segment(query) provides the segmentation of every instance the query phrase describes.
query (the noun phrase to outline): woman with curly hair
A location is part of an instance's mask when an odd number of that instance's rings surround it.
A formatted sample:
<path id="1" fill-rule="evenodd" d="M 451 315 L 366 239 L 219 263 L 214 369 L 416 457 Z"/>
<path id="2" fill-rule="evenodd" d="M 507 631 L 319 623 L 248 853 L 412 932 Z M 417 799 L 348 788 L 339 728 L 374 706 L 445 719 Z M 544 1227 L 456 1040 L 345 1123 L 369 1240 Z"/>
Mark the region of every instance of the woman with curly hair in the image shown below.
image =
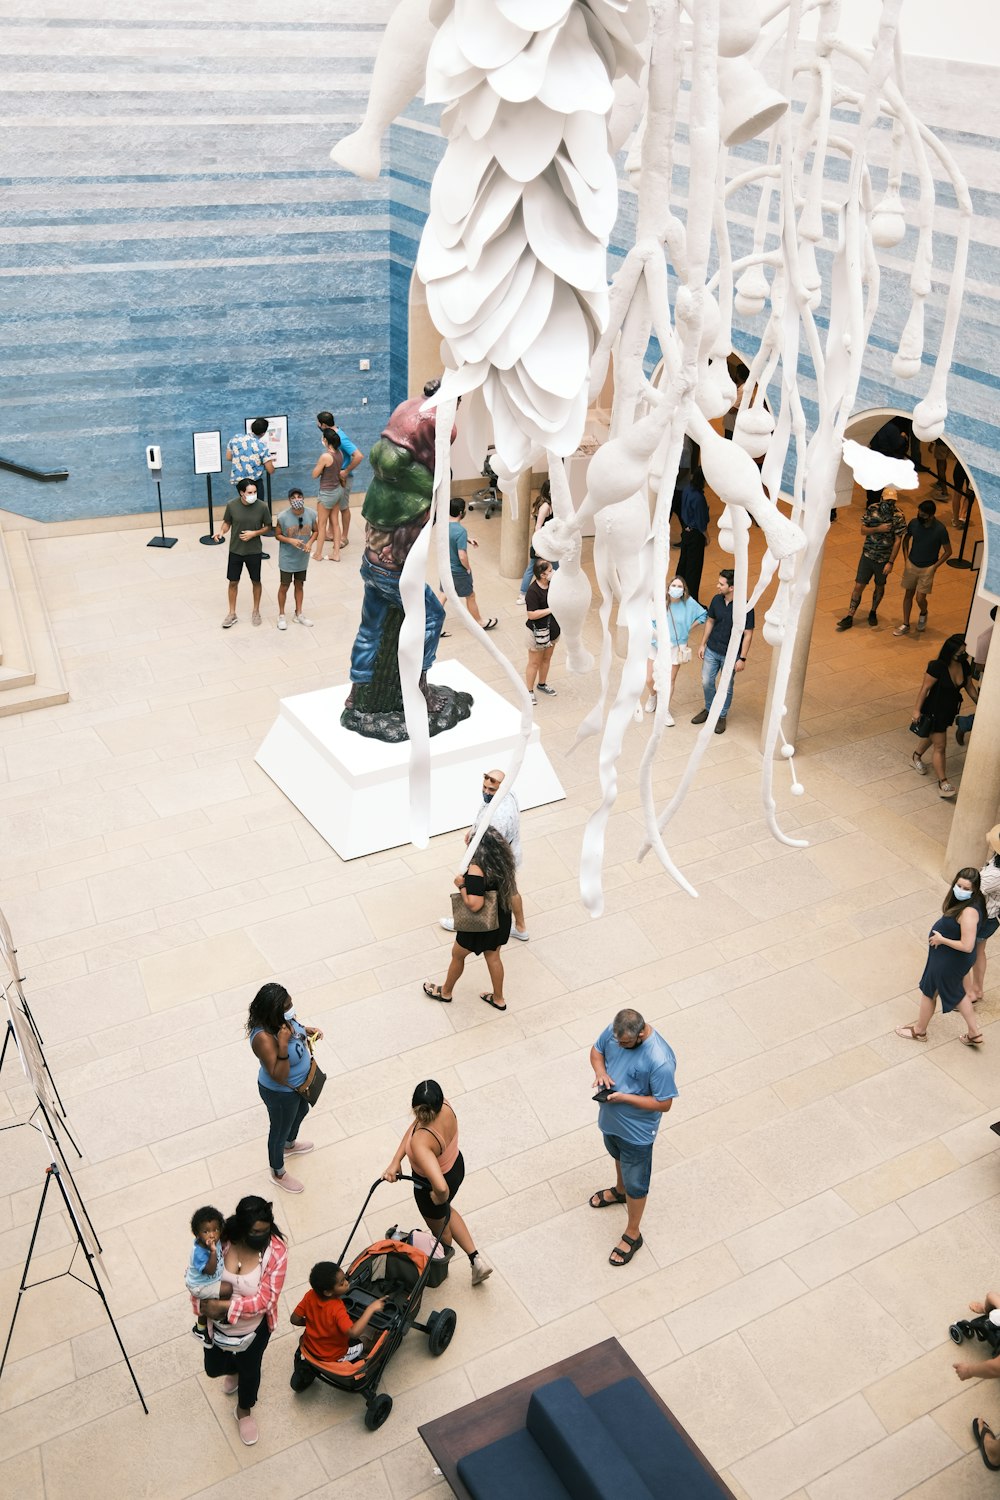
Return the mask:
<path id="1" fill-rule="evenodd" d="M 242 1443 L 249 1447 L 258 1441 L 258 1428 L 252 1413 L 259 1391 L 262 1358 L 277 1321 L 278 1302 L 287 1271 L 287 1253 L 283 1235 L 275 1222 L 271 1203 L 257 1195 L 241 1198 L 234 1213 L 224 1222 L 220 1247 L 220 1296 L 201 1301 L 200 1313 L 213 1323 L 212 1342 L 204 1351 L 205 1374 L 211 1379 L 222 1377 L 224 1394 L 237 1396 L 235 1415 Z"/>
<path id="2" fill-rule="evenodd" d="M 481 912 L 490 892 L 496 895 L 496 925 L 489 930 L 463 931 L 457 926 L 448 971 L 442 984 L 424 982 L 423 991 L 430 998 L 447 1003 L 452 1002 L 454 986 L 462 974 L 469 953 L 481 954 L 485 958 L 493 988 L 491 992 L 481 993 L 480 998 L 495 1009 L 503 1011 L 507 1008 L 503 993 L 504 971 L 499 950 L 510 938 L 513 899 L 517 892 L 514 854 L 508 842 L 491 828 L 487 828 L 464 875 L 455 876 L 455 881 L 464 905 L 470 912 Z"/>
<path id="3" fill-rule="evenodd" d="M 927 961 L 919 983 L 921 1001 L 918 1016 L 914 1023 L 895 1028 L 896 1034 L 906 1039 L 926 1041 L 928 1024 L 934 1013 L 936 1000 L 940 997 L 943 1014 L 957 1009 L 966 1022 L 967 1032 L 959 1038 L 964 1044 L 974 1047 L 983 1044 L 983 1034 L 965 986 L 965 978 L 975 963 L 978 935 L 986 919 L 986 910 L 981 888 L 980 871 L 969 866 L 959 870 L 949 887 L 942 906 L 942 916 L 934 923 L 929 935 L 929 949 Z"/>
<path id="4" fill-rule="evenodd" d="M 311 1062 L 310 1042 L 322 1039 L 323 1032 L 297 1020 L 293 1001 L 286 988 L 273 980 L 260 988 L 250 1005 L 246 1027 L 253 1051 L 259 1062 L 258 1089 L 269 1115 L 268 1155 L 272 1181 L 287 1192 L 300 1193 L 305 1186 L 285 1171 L 285 1153 L 303 1155 L 313 1150 L 313 1143 L 298 1139 L 299 1128 L 310 1106 L 307 1099 L 298 1091 L 308 1078 Z"/>

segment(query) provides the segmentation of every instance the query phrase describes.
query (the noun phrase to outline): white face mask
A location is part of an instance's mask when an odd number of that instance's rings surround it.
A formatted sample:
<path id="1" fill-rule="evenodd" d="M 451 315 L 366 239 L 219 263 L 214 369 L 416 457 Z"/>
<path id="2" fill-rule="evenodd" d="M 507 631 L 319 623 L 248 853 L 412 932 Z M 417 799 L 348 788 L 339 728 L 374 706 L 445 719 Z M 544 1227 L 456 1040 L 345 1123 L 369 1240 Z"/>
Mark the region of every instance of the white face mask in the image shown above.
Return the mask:
<path id="1" fill-rule="evenodd" d="M 668 590 L 669 597 L 675 600 L 683 599 L 683 588 L 679 585 L 671 585 Z"/>
<path id="2" fill-rule="evenodd" d="M 289 1022 L 296 1017 L 296 1009 L 294 1004 L 284 1012 L 284 1018 L 286 1022 Z"/>
<path id="3" fill-rule="evenodd" d="M 969 900 L 973 894 L 972 890 L 961 887 L 956 884 L 953 887 L 953 893 L 956 899 L 962 901 Z"/>

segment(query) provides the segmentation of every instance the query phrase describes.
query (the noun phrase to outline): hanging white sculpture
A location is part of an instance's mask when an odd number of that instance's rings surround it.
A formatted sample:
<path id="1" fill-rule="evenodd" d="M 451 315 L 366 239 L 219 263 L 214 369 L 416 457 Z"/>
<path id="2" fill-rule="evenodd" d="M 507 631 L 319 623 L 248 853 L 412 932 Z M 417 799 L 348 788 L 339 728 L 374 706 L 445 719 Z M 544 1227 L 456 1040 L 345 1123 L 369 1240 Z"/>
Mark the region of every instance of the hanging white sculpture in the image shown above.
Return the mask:
<path id="1" fill-rule="evenodd" d="M 800 792 L 781 722 L 798 620 L 820 554 L 879 291 L 877 249 L 898 247 L 907 229 L 900 188 L 905 155 L 919 182 L 910 312 L 892 365 L 898 378 L 913 378 L 923 363 L 923 312 L 933 269 L 934 156 L 952 185 L 960 212 L 943 328 L 927 396 L 914 408 L 914 432 L 925 442 L 941 434 L 965 271 L 972 205 L 958 166 L 906 103 L 898 28 L 902 0 L 882 0 L 873 47 L 857 49 L 838 37 L 839 0 L 773 0 L 763 21 L 756 0 L 428 0 L 400 0 L 380 50 L 365 124 L 331 153 L 343 166 L 375 176 L 381 133 L 406 104 L 426 60 L 425 99 L 440 104 L 448 147 L 436 174 L 416 268 L 448 357 L 437 430 L 448 432 L 456 398 L 485 403 L 508 493 L 518 472 L 547 457 L 556 519 L 534 538 L 537 551 L 562 563 L 549 589 L 573 671 L 592 667 L 581 633 L 593 599 L 579 560 L 582 530 L 592 520 L 605 631 L 600 696 L 578 737 L 600 732 L 602 801 L 585 830 L 580 885 L 589 910 L 600 912 L 603 831 L 615 798 L 617 757 L 641 690 L 650 633 L 650 597 L 660 639 L 664 639 L 670 507 L 685 434 L 699 444 L 706 480 L 723 501 L 719 541 L 735 558 L 734 630 L 718 694 L 673 797 L 656 809 L 651 776 L 669 710 L 669 663 L 656 665 L 657 710 L 640 775 L 647 844 L 686 890 L 694 890 L 671 860 L 662 835 L 699 770 L 732 672 L 746 612 L 778 578 L 762 634 L 779 656 L 763 757 L 763 809 L 775 837 L 797 845 L 778 825 L 771 775 L 778 744 Z M 589 464 L 587 498 L 574 511 L 562 464 L 581 439 L 590 395 L 601 391 L 612 352 L 616 381 L 609 439 Z M 604 256 L 619 204 L 613 153 L 642 113 L 626 165 L 637 194 L 636 239 L 607 294 Z M 709 424 L 728 410 L 737 395 L 727 369 L 734 318 L 754 319 L 767 312 L 729 443 Z M 750 188 L 758 194 L 753 248 L 734 261 L 727 201 Z M 620 682 L 607 712 L 611 659 L 607 628 L 613 594 L 630 641 Z M 686 121 L 689 141 L 686 221 L 674 213 L 675 140 Z M 887 191 L 876 205 L 871 190 L 886 118 L 891 122 Z M 748 539 L 751 517 L 768 543 L 758 577 L 750 584 Z M 808 423 L 798 387 L 804 361 L 811 363 L 818 417 Z M 662 377 L 654 387 L 646 373 L 652 336 L 662 353 Z M 792 472 L 790 516 L 776 505 L 786 467 Z M 438 504 L 446 503 L 447 452 L 439 443 Z M 766 157 L 730 154 L 749 140 L 766 141 Z M 846 182 L 827 173 L 835 157 L 847 162 Z M 900 464 L 891 477 L 908 488 L 913 471 Z M 528 725 L 530 711 L 518 676 L 510 669 Z M 803 35 L 804 13 L 814 17 L 815 41 Z M 772 61 L 778 87 L 763 79 Z"/>

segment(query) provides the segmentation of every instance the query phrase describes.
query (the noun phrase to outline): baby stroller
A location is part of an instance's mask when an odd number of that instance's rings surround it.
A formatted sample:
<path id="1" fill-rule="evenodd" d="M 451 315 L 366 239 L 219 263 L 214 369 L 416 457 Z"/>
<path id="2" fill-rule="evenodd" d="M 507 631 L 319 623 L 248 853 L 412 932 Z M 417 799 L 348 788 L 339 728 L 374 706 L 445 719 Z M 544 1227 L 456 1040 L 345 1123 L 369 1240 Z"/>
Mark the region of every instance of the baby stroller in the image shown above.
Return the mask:
<path id="1" fill-rule="evenodd" d="M 990 1314 L 984 1314 L 960 1320 L 950 1326 L 949 1333 L 955 1344 L 961 1344 L 966 1339 L 974 1338 L 989 1345 L 991 1354 L 995 1356 L 1000 1350 L 1000 1312 L 995 1311 Z"/>
<path id="2" fill-rule="evenodd" d="M 372 1185 L 341 1254 L 340 1260 L 351 1287 L 344 1300 L 348 1311 L 355 1321 L 370 1303 L 380 1298 L 387 1298 L 385 1307 L 373 1316 L 368 1326 L 376 1335 L 370 1348 L 357 1360 L 323 1364 L 297 1347 L 290 1384 L 293 1391 L 302 1392 L 317 1379 L 335 1388 L 363 1396 L 366 1405 L 365 1426 L 372 1432 L 384 1424 L 392 1409 L 392 1396 L 377 1390 L 387 1364 L 412 1326 L 428 1336 L 430 1355 L 437 1357 L 449 1346 L 457 1324 L 457 1313 L 449 1308 L 432 1311 L 424 1323 L 417 1321 L 425 1287 L 438 1285 L 447 1276 L 447 1261 L 433 1255 L 440 1243 L 440 1231 L 429 1254 L 390 1234 L 361 1251 L 349 1266 L 345 1263 L 350 1244 L 375 1191 L 383 1183 L 381 1178 Z M 413 1181 L 403 1173 L 400 1180 Z"/>
<path id="3" fill-rule="evenodd" d="M 490 519 L 494 511 L 501 509 L 502 501 L 498 478 L 490 462 L 491 455 L 495 450 L 491 449 L 486 455 L 481 473 L 487 481 L 487 485 L 474 491 L 467 505 L 470 511 L 479 508 L 484 510 L 485 519 Z"/>

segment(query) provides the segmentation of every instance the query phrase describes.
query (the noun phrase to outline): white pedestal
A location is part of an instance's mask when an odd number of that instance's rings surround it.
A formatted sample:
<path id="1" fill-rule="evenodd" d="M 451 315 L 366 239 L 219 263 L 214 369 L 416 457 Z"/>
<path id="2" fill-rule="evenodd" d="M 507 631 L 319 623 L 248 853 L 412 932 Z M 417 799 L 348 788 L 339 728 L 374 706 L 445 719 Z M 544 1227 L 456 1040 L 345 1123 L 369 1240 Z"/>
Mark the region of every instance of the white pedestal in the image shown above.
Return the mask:
<path id="1" fill-rule="evenodd" d="M 340 718 L 350 683 L 282 699 L 278 717 L 254 759 L 327 842 L 345 860 L 410 843 L 409 743 L 387 744 L 343 729 Z M 430 680 L 473 694 L 474 706 L 470 719 L 431 739 L 431 836 L 469 826 L 481 793 L 483 772 L 493 766 L 506 770 L 520 735 L 520 713 L 456 660 L 436 662 Z M 514 790 L 522 810 L 564 799 L 565 794 L 541 745 L 536 725 Z"/>

